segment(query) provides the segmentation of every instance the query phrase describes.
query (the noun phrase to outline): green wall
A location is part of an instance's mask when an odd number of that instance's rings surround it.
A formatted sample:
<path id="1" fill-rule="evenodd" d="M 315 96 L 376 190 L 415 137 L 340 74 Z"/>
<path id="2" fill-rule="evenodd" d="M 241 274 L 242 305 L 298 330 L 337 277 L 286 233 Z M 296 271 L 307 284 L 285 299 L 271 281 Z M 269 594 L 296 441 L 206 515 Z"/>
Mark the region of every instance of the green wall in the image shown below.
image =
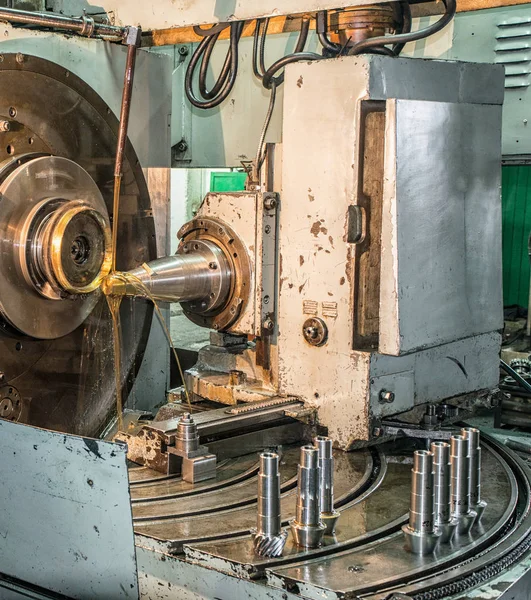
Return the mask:
<path id="1" fill-rule="evenodd" d="M 504 302 L 506 306 L 516 304 L 527 308 L 528 302 L 530 270 L 527 247 L 529 234 L 531 230 L 531 166 L 504 166 L 502 172 L 503 254 L 503 284 Z"/>

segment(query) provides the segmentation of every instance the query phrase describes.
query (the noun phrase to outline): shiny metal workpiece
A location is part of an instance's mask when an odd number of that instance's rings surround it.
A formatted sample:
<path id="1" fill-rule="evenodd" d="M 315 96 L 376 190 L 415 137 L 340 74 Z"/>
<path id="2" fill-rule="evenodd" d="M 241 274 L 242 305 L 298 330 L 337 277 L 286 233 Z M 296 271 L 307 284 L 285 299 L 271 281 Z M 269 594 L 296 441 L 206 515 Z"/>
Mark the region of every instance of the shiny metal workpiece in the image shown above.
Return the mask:
<path id="1" fill-rule="evenodd" d="M 334 510 L 334 490 L 333 486 L 334 474 L 334 463 L 332 445 L 332 441 L 329 437 L 319 436 L 315 440 L 315 445 L 318 450 L 320 485 L 320 512 L 321 520 L 325 526 L 325 535 L 332 535 L 335 531 L 335 526 L 340 515 L 338 511 Z"/>
<path id="2" fill-rule="evenodd" d="M 107 295 L 144 296 L 143 287 L 154 299 L 166 302 L 188 302 L 199 313 L 207 313 L 224 305 L 230 290 L 232 276 L 229 264 L 222 250 L 213 241 L 197 240 L 191 244 L 184 245 L 176 255 L 157 259 L 134 269 L 128 272 L 129 277 L 125 278 L 119 274 L 106 278 L 103 289 Z"/>
<path id="3" fill-rule="evenodd" d="M 480 520 L 487 505 L 485 501 L 481 499 L 481 458 L 480 435 L 480 430 L 473 428 L 463 428 L 460 433 L 467 441 L 468 445 L 469 465 L 469 479 L 470 501 L 471 508 L 477 513 L 477 521 Z"/>
<path id="4" fill-rule="evenodd" d="M 321 543 L 326 527 L 321 520 L 320 513 L 320 495 L 319 453 L 317 448 L 308 445 L 301 448 L 300 461 L 298 468 L 298 488 L 295 518 L 289 522 L 296 545 L 307 548 L 317 548 Z"/>
<path id="5" fill-rule="evenodd" d="M 287 531 L 281 528 L 280 491 L 279 454 L 272 452 L 262 452 L 260 456 L 260 469 L 258 478 L 257 517 L 257 527 L 251 531 L 255 553 L 260 556 L 269 557 L 278 557 L 282 555 L 287 536 Z"/>
<path id="6" fill-rule="evenodd" d="M 433 455 L 434 497 L 435 528 L 441 532 L 441 543 L 447 543 L 451 541 L 454 536 L 457 525 L 457 521 L 452 518 L 450 500 L 450 445 L 445 442 L 436 441 L 431 444 L 431 451 Z"/>
<path id="7" fill-rule="evenodd" d="M 451 512 L 452 516 L 458 521 L 456 533 L 465 535 L 469 533 L 477 517 L 477 513 L 471 509 L 470 502 L 470 485 L 469 466 L 470 462 L 468 454 L 468 441 L 462 436 L 457 435 L 451 437 L 451 442 L 450 459 L 451 465 L 450 480 Z"/>
<path id="8" fill-rule="evenodd" d="M 181 418 L 178 424 L 175 436 L 175 445 L 167 447 L 168 457 L 168 474 L 181 474 L 183 480 L 190 483 L 194 483 L 216 477 L 216 466 L 217 460 L 214 454 L 209 453 L 208 448 L 199 444 L 199 437 L 197 427 L 191 415 L 186 412 Z"/>
<path id="9" fill-rule="evenodd" d="M 414 462 L 412 472 L 411 500 L 409 514 L 409 523 L 402 528 L 406 541 L 406 548 L 411 552 L 418 555 L 424 555 L 433 553 L 441 537 L 441 532 L 435 528 L 434 509 L 434 490 L 433 457 L 431 452 L 424 450 L 414 451 Z"/>

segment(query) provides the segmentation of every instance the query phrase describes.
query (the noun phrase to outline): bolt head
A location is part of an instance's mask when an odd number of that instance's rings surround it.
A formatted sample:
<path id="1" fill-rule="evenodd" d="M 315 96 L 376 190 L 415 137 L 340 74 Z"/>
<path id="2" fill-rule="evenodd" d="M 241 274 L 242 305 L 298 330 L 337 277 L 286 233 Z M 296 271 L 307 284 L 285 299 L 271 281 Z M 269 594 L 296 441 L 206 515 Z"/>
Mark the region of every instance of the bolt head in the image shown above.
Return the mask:
<path id="1" fill-rule="evenodd" d="M 274 322 L 270 319 L 266 319 L 263 324 L 263 328 L 269 331 L 271 331 L 274 327 Z"/>
<path id="2" fill-rule="evenodd" d="M 217 268 L 217 263 L 213 262 L 210 262 L 209 264 L 209 268 L 213 270 L 216 270 Z"/>
<path id="3" fill-rule="evenodd" d="M 382 403 L 393 403 L 395 399 L 395 395 L 394 392 L 386 390 L 381 390 L 379 394 L 379 402 Z"/>
<path id="4" fill-rule="evenodd" d="M 183 56 L 187 56 L 189 52 L 189 50 L 187 46 L 180 46 L 178 50 L 179 55 Z"/>

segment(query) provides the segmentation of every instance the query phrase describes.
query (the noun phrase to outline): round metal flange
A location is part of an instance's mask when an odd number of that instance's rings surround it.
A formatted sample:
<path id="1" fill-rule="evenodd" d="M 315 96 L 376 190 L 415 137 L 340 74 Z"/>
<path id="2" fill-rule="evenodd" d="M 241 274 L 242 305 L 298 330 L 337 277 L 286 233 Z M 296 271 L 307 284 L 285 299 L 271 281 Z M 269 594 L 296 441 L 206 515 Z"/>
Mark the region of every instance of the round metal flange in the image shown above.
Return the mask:
<path id="1" fill-rule="evenodd" d="M 98 188 L 108 213 L 112 212 L 113 200 L 112 186 L 119 120 L 98 93 L 79 77 L 59 64 L 26 54 L 23 61 L 17 61 L 16 54 L 3 53 L 0 62 L 0 121 L 9 121 L 9 127 L 0 129 L 0 180 L 4 180 L 22 164 L 43 156 L 57 156 L 69 159 L 86 171 Z M 87 436 L 97 436 L 105 427 L 115 407 L 115 386 L 112 356 L 112 325 L 105 301 L 99 293 L 95 292 L 99 298 L 85 320 L 69 334 L 53 339 L 38 339 L 22 334 L 0 315 L 0 353 L 2 370 L 19 391 L 24 404 L 21 422 Z M 119 211 L 117 269 L 126 271 L 155 258 L 157 254 L 155 230 L 149 194 L 141 166 L 131 143 L 127 141 L 123 166 L 122 195 L 127 198 L 128 211 Z M 121 308 L 123 394 L 127 396 L 141 361 L 151 326 L 153 309 L 150 303 L 137 303 L 125 298 Z M 17 267 L 14 277 L 23 283 L 19 310 L 40 327 L 47 323 L 57 325 L 58 320 L 69 317 L 69 309 L 75 312 L 87 309 L 85 294 L 69 294 L 69 298 L 59 301 L 46 298 L 27 282 Z M 72 239 L 72 257 L 82 261 L 87 247 L 77 236 Z M 74 305 L 60 314 L 52 307 Z M 111 91 L 111 99 L 119 104 L 120 96 Z M 32 313 L 37 297 L 39 310 Z M 73 195 L 68 200 L 85 200 Z M 59 193 L 50 197 L 60 200 Z"/>
<path id="2" fill-rule="evenodd" d="M 250 259 L 246 247 L 234 230 L 224 221 L 211 217 L 198 217 L 184 225 L 178 233 L 178 237 L 182 239 L 177 252 L 183 252 L 185 247 L 192 245 L 197 240 L 203 240 L 212 242 L 218 246 L 224 254 L 232 274 L 231 281 L 231 288 L 228 294 L 226 302 L 211 312 L 200 312 L 200 306 L 193 302 L 182 303 L 185 314 L 196 324 L 215 330 L 225 330 L 234 325 L 248 301 L 250 292 L 249 285 L 251 278 L 251 268 Z"/>
<path id="3" fill-rule="evenodd" d="M 328 338 L 328 329 L 326 323 L 321 318 L 313 317 L 305 321 L 302 329 L 305 340 L 312 346 L 321 346 L 325 344 Z"/>
<path id="4" fill-rule="evenodd" d="M 23 404 L 20 394 L 16 388 L 8 383 L 3 376 L 0 380 L 0 418 L 11 421 L 18 421 L 21 415 Z"/>
<path id="5" fill-rule="evenodd" d="M 40 339 L 52 339 L 64 336 L 76 329 L 92 311 L 99 299 L 98 284 L 110 265 L 110 225 L 106 207 L 97 185 L 87 172 L 75 162 L 62 157 L 44 156 L 23 163 L 11 172 L 0 184 L 0 235 L 2 254 L 0 265 L 0 277 L 3 283 L 0 289 L 0 310 L 4 318 L 18 331 L 29 337 Z"/>

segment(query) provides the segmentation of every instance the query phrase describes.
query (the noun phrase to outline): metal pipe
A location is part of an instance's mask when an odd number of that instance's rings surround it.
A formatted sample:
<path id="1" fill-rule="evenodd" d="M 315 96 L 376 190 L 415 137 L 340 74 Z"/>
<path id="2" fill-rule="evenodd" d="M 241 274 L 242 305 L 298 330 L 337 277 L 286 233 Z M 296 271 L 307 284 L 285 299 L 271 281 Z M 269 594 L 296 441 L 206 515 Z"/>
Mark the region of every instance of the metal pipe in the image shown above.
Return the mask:
<path id="1" fill-rule="evenodd" d="M 126 36 L 127 28 L 104 24 L 95 22 L 93 18 L 85 15 L 81 17 L 67 17 L 55 14 L 21 10 L 9 8 L 0 8 L 0 21 L 25 25 L 37 26 L 74 32 L 86 37 L 99 36 L 121 40 Z"/>
<path id="2" fill-rule="evenodd" d="M 466 439 L 462 436 L 451 436 L 451 444 L 450 457 L 451 467 L 450 482 L 451 510 L 452 516 L 458 521 L 457 530 L 457 534 L 468 534 L 474 523 L 477 515 L 470 507 L 470 481 L 469 477 L 470 461 L 468 454 L 468 444 Z"/>
<path id="3" fill-rule="evenodd" d="M 326 528 L 325 535 L 332 535 L 335 531 L 335 526 L 339 517 L 340 513 L 334 509 L 334 490 L 333 486 L 334 472 L 334 462 L 332 445 L 332 441 L 329 437 L 319 436 L 315 440 L 315 445 L 318 450 L 320 482 L 320 517 Z"/>
<path id="4" fill-rule="evenodd" d="M 189 302 L 194 304 L 188 307 L 195 312 L 204 313 L 215 309 L 224 304 L 231 288 L 231 270 L 222 250 L 213 242 L 198 240 L 183 247 L 177 255 L 154 260 L 126 273 L 115 273 L 108 276 L 102 284 L 102 289 L 106 295 L 151 297 L 152 299 L 168 302 Z"/>
<path id="5" fill-rule="evenodd" d="M 424 555 L 432 553 L 435 549 L 441 536 L 441 532 L 436 530 L 434 520 L 434 493 L 433 456 L 431 452 L 424 450 L 414 451 L 413 461 L 411 495 L 409 515 L 409 523 L 402 528 L 405 535 L 407 549 L 411 552 L 418 555 Z"/>
<path id="6" fill-rule="evenodd" d="M 260 455 L 260 469 L 258 477 L 257 516 L 257 527 L 252 532 L 253 543 L 255 552 L 260 556 L 271 557 L 281 557 L 287 536 L 287 531 L 281 529 L 280 489 L 279 454 L 272 452 L 265 452 Z"/>
<path id="7" fill-rule="evenodd" d="M 469 465 L 469 475 L 470 501 L 471 507 L 477 514 L 477 522 L 481 519 L 487 504 L 485 501 L 481 500 L 481 458 L 480 435 L 480 430 L 473 428 L 463 428 L 460 433 L 466 440 L 468 445 Z"/>
<path id="8" fill-rule="evenodd" d="M 451 516 L 450 493 L 450 445 L 445 442 L 433 442 L 431 445 L 431 451 L 433 455 L 434 493 L 434 504 L 435 526 L 441 533 L 441 542 L 446 543 L 450 542 L 454 536 L 457 523 Z"/>
<path id="9" fill-rule="evenodd" d="M 300 461 L 298 468 L 298 486 L 296 508 L 296 516 L 290 523 L 292 534 L 297 545 L 306 548 L 314 548 L 320 546 L 325 530 L 325 526 L 320 519 L 319 464 L 319 456 L 317 448 L 310 446 L 301 447 Z"/>

